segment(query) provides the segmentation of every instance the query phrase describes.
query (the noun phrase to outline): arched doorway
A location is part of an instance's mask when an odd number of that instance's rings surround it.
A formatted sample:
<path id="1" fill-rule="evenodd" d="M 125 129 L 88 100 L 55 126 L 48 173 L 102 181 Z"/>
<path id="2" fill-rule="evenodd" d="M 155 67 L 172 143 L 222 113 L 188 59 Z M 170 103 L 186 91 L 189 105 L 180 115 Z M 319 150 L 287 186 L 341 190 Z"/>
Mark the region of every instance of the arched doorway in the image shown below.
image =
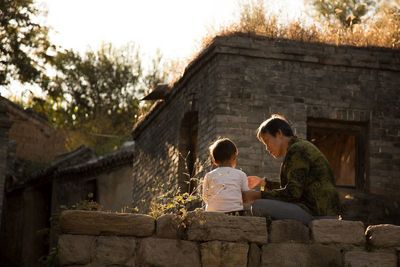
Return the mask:
<path id="1" fill-rule="evenodd" d="M 197 183 L 194 179 L 190 179 L 195 175 L 196 170 L 195 165 L 197 154 L 197 145 L 198 123 L 198 111 L 192 111 L 186 113 L 183 118 L 181 124 L 180 128 L 179 145 L 179 151 L 180 155 L 179 159 L 178 176 L 178 184 L 180 188 L 182 193 L 187 192 L 191 194 L 197 185 Z"/>

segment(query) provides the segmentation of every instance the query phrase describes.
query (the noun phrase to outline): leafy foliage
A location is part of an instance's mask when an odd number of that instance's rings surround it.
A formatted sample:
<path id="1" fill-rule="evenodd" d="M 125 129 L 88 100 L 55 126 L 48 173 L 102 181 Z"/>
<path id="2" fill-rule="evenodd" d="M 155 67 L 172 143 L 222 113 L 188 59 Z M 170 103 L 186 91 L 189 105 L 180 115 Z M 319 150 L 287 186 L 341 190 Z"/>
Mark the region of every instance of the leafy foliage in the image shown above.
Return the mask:
<path id="1" fill-rule="evenodd" d="M 137 92 L 137 86 L 141 72 L 141 65 L 136 47 L 130 46 L 123 50 L 114 49 L 111 45 L 103 45 L 98 52 L 89 51 L 83 56 L 71 50 L 58 53 L 54 60 L 54 65 L 58 73 L 54 77 L 47 79 L 42 82 L 42 88 L 48 95 L 50 102 L 54 109 L 61 113 L 60 117 L 53 117 L 53 122 L 59 125 L 65 125 L 69 126 L 73 129 L 93 120 L 100 117 L 113 117 L 113 127 L 122 123 L 131 123 L 138 108 L 138 103 L 136 98 Z"/>
<path id="2" fill-rule="evenodd" d="M 343 26 L 347 28 L 352 27 L 353 25 L 362 23 L 363 19 L 367 14 L 370 10 L 374 9 L 376 1 L 368 0 L 313 0 L 312 2 L 318 14 L 329 22 L 333 20 L 339 22 Z"/>
<path id="3" fill-rule="evenodd" d="M 187 212 L 195 209 L 201 207 L 202 199 L 199 194 L 193 194 L 185 193 L 181 194 L 179 193 L 171 197 L 166 197 L 162 195 L 153 198 L 150 204 L 150 210 L 149 215 L 155 218 L 159 217 L 164 214 L 174 214 L 183 218 L 186 216 Z"/>
<path id="4" fill-rule="evenodd" d="M 201 194 L 203 172 L 198 170 L 204 170 L 204 166 L 208 166 L 209 168 L 210 160 L 201 163 L 197 161 L 197 167 L 192 171 L 200 171 L 197 173 L 190 173 L 187 161 L 185 161 L 185 174 L 187 177 L 186 183 L 193 186 L 193 189 L 188 192 L 182 192 L 182 188 L 177 184 L 177 179 L 171 178 L 168 180 L 163 179 L 163 177 L 157 177 L 149 181 L 146 184 L 145 190 L 151 193 L 152 197 L 150 201 L 149 210 L 149 215 L 156 218 L 164 214 L 175 214 L 182 223 L 186 216 L 188 211 L 192 211 L 203 206 L 203 200 Z M 179 155 L 183 158 L 186 158 L 182 155 Z"/>
<path id="5" fill-rule="evenodd" d="M 85 200 L 80 200 L 80 201 L 70 206 L 66 206 L 62 205 L 59 207 L 63 210 L 75 210 L 94 211 L 102 211 L 103 209 L 101 205 L 95 201 L 93 200 L 87 199 L 83 199 Z"/>
<path id="6" fill-rule="evenodd" d="M 103 154 L 118 146 L 129 137 L 130 131 L 139 114 L 140 109 L 138 97 L 144 92 L 145 88 L 161 82 L 164 78 L 160 69 L 150 70 L 148 74 L 143 74 L 138 50 L 133 44 L 118 49 L 109 44 L 103 44 L 97 52 L 89 51 L 85 54 L 81 55 L 71 50 L 59 52 L 54 59 L 55 75 L 42 80 L 41 84 L 43 89 L 47 94 L 47 99 L 32 98 L 28 105 L 36 111 L 46 115 L 54 125 L 68 131 L 67 148 L 72 149 L 82 144 L 95 148 L 99 154 Z M 154 60 L 153 68 L 158 68 L 157 62 L 161 61 L 161 55 Z"/>
<path id="7" fill-rule="evenodd" d="M 0 6 L 0 85 L 8 85 L 13 78 L 22 82 L 37 82 L 43 74 L 44 64 L 50 60 L 52 52 L 54 48 L 50 43 L 48 39 L 48 28 L 39 22 L 40 15 L 42 14 L 39 8 L 35 5 L 33 0 L 2 0 Z"/>

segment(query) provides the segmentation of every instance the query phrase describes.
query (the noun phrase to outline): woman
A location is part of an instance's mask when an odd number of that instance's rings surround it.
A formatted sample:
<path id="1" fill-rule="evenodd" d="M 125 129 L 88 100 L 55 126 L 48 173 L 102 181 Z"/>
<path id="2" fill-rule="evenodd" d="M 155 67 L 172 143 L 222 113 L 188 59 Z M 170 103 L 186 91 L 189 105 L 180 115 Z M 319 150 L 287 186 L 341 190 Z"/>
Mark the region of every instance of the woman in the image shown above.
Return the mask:
<path id="1" fill-rule="evenodd" d="M 339 208 L 339 201 L 338 194 L 334 185 L 334 180 L 333 173 L 326 158 L 318 148 L 308 141 L 296 137 L 287 121 L 284 117 L 277 115 L 273 115 L 261 124 L 257 131 L 257 138 L 266 146 L 266 150 L 275 158 L 279 158 L 284 157 L 280 172 L 281 188 L 274 190 L 268 190 L 266 180 L 256 176 L 251 176 L 248 178 L 249 188 L 253 188 L 259 184 L 267 190 L 257 191 L 249 191 L 243 193 L 243 198 L 245 202 L 255 201 L 252 205 L 252 213 L 256 216 L 269 216 L 275 219 L 295 219 L 307 224 L 313 219 L 313 216 L 337 216 Z"/>

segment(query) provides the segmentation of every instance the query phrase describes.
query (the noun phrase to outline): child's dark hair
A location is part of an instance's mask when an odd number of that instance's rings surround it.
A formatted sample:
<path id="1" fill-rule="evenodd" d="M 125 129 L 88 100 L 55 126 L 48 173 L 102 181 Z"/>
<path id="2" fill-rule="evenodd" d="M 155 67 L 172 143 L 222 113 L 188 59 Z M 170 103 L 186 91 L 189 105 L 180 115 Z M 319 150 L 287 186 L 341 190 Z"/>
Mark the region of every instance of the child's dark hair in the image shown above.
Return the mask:
<path id="1" fill-rule="evenodd" d="M 272 116 L 261 124 L 257 130 L 257 137 L 262 143 L 262 137 L 261 139 L 262 134 L 264 134 L 268 133 L 273 136 L 275 137 L 278 132 L 281 131 L 283 135 L 289 137 L 294 136 L 293 131 L 291 127 L 285 117 L 282 116 L 277 114 L 273 114 Z"/>
<path id="2" fill-rule="evenodd" d="M 232 156 L 236 155 L 238 150 L 236 146 L 230 139 L 226 138 L 220 138 L 212 144 L 209 148 L 210 154 L 212 158 L 215 163 L 222 163 L 228 161 L 232 158 Z"/>

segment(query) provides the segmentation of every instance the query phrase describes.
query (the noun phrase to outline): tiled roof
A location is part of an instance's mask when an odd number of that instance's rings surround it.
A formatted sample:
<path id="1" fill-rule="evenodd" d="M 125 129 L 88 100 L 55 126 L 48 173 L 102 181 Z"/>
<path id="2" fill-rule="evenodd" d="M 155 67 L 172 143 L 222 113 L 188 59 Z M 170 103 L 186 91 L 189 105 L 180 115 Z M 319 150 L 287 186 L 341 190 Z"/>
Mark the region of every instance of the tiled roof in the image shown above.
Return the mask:
<path id="1" fill-rule="evenodd" d="M 71 152 L 61 155 L 48 167 L 32 173 L 24 182 L 11 185 L 7 189 L 7 191 L 11 191 L 29 186 L 48 183 L 54 178 L 63 178 L 68 176 L 68 178 L 76 178 L 78 179 L 84 176 L 98 174 L 121 166 L 130 164 L 133 160 L 134 146 L 133 144 L 123 147 L 117 151 L 103 156 L 96 157 L 92 149 L 83 146 Z"/>

